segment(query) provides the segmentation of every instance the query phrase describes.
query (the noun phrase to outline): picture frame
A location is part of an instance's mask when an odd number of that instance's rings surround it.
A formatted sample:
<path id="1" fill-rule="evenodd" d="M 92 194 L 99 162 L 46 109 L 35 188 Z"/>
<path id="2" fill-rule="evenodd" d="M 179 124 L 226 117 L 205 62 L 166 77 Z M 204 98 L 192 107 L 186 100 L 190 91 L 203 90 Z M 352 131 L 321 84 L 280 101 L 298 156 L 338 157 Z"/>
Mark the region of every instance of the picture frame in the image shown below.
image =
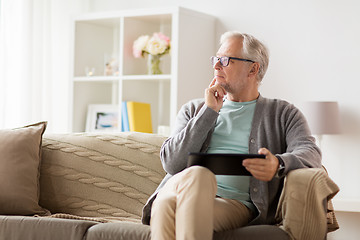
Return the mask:
<path id="1" fill-rule="evenodd" d="M 86 123 L 86 131 L 89 132 L 107 132 L 120 131 L 119 128 L 119 109 L 117 105 L 107 104 L 90 104 L 89 106 L 88 104 L 88 109 Z"/>

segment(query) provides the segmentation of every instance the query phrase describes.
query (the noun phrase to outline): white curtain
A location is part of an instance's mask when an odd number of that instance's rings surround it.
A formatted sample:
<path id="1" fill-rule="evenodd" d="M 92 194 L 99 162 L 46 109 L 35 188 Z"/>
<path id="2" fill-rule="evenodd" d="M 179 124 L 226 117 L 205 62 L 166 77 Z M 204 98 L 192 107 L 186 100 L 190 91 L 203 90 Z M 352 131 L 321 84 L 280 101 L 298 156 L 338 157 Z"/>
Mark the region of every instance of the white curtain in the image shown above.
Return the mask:
<path id="1" fill-rule="evenodd" d="M 48 132 L 65 132 L 69 130 L 69 110 L 71 55 L 71 20 L 72 16 L 86 10 L 87 1 L 59 0 L 1 0 L 0 19 L 0 128 L 8 128 L 21 126 L 39 121 L 48 121 Z"/>

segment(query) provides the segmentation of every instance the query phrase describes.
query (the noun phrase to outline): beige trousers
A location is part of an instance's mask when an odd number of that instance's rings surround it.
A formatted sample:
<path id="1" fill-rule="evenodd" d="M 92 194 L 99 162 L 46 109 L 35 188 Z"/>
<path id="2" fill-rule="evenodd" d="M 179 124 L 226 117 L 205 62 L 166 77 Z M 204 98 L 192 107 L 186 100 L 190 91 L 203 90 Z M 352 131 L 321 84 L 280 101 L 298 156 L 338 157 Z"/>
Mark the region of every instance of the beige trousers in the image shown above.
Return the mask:
<path id="1" fill-rule="evenodd" d="M 152 206 L 150 226 L 151 228 L 151 239 L 158 240 L 168 240 L 175 239 L 180 240 L 184 239 L 189 240 L 194 239 L 203 240 L 212 239 L 214 231 L 222 231 L 236 228 L 247 225 L 252 217 L 251 211 L 244 205 L 236 200 L 226 199 L 216 197 L 217 185 L 215 176 L 210 170 L 195 165 L 194 167 L 188 168 L 172 177 L 159 192 Z"/>
<path id="2" fill-rule="evenodd" d="M 190 239 L 212 239 L 213 231 L 221 231 L 236 228 L 246 225 L 251 218 L 251 213 L 245 206 L 237 201 L 215 197 L 217 188 L 215 176 L 207 169 L 200 167 L 193 167 L 187 169 L 171 178 L 161 190 L 153 203 L 150 226 L 153 240 Z M 281 222 L 280 227 L 288 233 L 291 239 L 302 240 L 315 240 L 326 239 L 326 232 L 338 229 L 338 225 L 333 211 L 328 209 L 327 215 L 324 210 L 325 201 L 331 207 L 331 200 L 339 190 L 338 186 L 332 181 L 323 169 L 316 168 L 306 169 L 294 170 L 288 173 L 279 202 L 276 215 L 276 221 Z"/>

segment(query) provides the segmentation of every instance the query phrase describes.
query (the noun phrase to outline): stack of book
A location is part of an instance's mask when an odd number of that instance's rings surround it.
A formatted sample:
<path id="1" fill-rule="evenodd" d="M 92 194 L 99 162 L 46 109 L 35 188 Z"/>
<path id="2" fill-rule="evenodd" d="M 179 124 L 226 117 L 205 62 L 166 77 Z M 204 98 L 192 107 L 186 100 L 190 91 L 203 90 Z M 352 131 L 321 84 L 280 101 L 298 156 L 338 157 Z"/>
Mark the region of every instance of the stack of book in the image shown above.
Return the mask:
<path id="1" fill-rule="evenodd" d="M 122 119 L 121 123 L 122 129 L 123 132 L 130 131 L 149 133 L 153 133 L 152 126 L 151 113 L 151 109 L 150 104 L 146 103 L 130 101 L 123 101 L 122 104 L 122 108 L 121 106 L 122 111 L 121 113 Z"/>

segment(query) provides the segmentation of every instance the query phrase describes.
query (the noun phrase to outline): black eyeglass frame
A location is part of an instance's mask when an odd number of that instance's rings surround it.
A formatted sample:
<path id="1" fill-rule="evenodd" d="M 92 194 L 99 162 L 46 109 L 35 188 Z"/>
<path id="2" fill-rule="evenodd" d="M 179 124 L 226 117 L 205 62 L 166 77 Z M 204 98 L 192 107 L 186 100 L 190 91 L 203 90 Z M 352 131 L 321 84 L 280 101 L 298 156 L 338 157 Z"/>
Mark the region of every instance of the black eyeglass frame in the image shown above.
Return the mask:
<path id="1" fill-rule="evenodd" d="M 248 62 L 255 63 L 255 61 L 247 59 L 240 58 L 234 57 L 229 57 L 225 56 L 221 57 L 212 56 L 210 59 L 213 67 L 219 60 L 221 65 L 221 66 L 226 67 L 228 66 L 231 59 L 235 60 Z M 227 64 L 225 65 L 223 64 L 224 60 L 222 59 L 227 59 Z M 214 60 L 217 59 L 216 61 Z"/>

